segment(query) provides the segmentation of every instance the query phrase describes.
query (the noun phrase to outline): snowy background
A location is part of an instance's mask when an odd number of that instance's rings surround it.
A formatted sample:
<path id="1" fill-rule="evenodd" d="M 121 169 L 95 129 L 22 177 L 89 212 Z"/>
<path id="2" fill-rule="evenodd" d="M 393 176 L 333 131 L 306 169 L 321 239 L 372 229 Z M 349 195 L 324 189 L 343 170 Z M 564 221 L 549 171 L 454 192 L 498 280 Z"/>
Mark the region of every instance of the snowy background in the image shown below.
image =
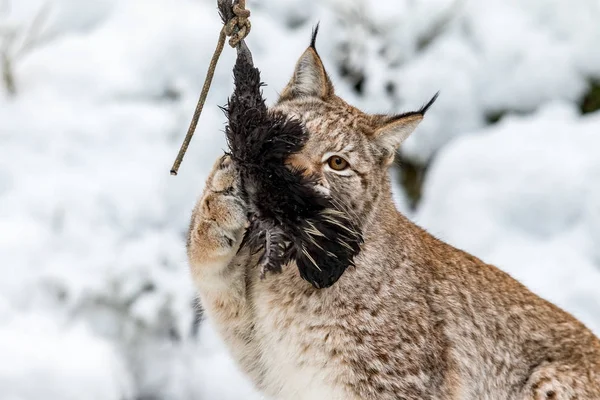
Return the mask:
<path id="1" fill-rule="evenodd" d="M 212 163 L 224 147 L 224 118 L 220 110 L 232 88 L 231 68 L 235 52 L 226 47 L 196 136 L 177 178 L 168 173 L 190 119 L 220 27 L 214 0 L 0 0 L 0 337 L 0 400 L 116 400 L 259 399 L 231 362 L 207 322 L 198 323 L 184 252 L 184 237 L 191 209 Z M 567 309 L 600 334 L 600 110 L 600 0 L 249 0 L 254 28 L 247 41 L 263 74 L 267 99 L 273 102 L 289 77 L 296 60 L 308 44 L 312 25 L 322 22 L 318 48 L 341 96 L 371 112 L 399 112 L 418 108 L 439 89 L 442 94 L 424 122 L 403 147 L 393 176 L 398 207 L 430 232 L 503 268 L 541 295 Z"/>

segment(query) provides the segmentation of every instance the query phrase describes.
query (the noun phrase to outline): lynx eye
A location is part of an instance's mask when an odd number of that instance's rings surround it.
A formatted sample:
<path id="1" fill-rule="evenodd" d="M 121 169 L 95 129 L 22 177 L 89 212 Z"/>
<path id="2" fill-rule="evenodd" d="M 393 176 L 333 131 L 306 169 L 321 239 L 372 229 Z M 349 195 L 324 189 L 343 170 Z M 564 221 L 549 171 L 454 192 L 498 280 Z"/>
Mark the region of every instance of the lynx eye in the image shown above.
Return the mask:
<path id="1" fill-rule="evenodd" d="M 347 161 L 343 158 L 338 156 L 332 156 L 327 160 L 328 166 L 332 169 L 336 171 L 341 171 L 347 169 L 349 165 Z"/>

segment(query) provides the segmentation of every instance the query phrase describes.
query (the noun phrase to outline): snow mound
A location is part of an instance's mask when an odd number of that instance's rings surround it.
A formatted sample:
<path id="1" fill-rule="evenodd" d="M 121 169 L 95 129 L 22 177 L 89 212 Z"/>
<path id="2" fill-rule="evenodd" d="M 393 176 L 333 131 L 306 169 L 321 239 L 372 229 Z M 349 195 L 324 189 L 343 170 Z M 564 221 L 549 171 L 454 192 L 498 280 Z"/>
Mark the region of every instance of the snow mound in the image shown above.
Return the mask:
<path id="1" fill-rule="evenodd" d="M 600 38 L 600 3 L 595 0 L 566 1 L 562 0 L 490 0 L 482 1 L 460 0 L 399 1 L 387 2 L 369 0 L 355 2 L 355 12 L 348 14 L 344 41 L 350 50 L 338 56 L 346 60 L 365 77 L 363 92 L 371 105 L 379 103 L 397 111 L 416 108 L 440 89 L 441 96 L 420 128 L 419 135 L 414 135 L 406 142 L 403 151 L 416 159 L 427 160 L 453 138 L 486 125 L 486 119 L 507 111 L 531 112 L 548 101 L 558 100 L 578 102 L 592 79 L 600 80 L 600 52 L 594 50 Z"/>
<path id="2" fill-rule="evenodd" d="M 123 362 L 115 348 L 110 343 L 95 336 L 82 327 L 64 329 L 46 317 L 34 314 L 16 316 L 10 323 L 10 328 L 0 325 L 0 393 L 3 400 L 33 400 L 46 399 L 79 400 L 83 399 L 98 400 L 121 400 L 132 396 L 132 382 Z"/>

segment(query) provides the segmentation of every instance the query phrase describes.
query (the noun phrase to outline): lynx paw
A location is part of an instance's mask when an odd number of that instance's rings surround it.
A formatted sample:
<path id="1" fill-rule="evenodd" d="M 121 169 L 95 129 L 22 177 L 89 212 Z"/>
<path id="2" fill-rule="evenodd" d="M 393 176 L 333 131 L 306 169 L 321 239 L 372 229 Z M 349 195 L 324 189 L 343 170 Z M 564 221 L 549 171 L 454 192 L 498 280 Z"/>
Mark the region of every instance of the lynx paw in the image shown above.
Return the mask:
<path id="1" fill-rule="evenodd" d="M 565 400 L 584 399 L 593 398 L 588 396 L 588 388 L 594 383 L 588 382 L 586 372 L 578 371 L 569 365 L 551 364 L 549 363 L 537 368 L 530 377 L 524 389 L 524 400 Z"/>
<path id="2" fill-rule="evenodd" d="M 239 179 L 232 162 L 228 156 L 223 156 L 216 162 L 208 179 L 204 193 L 194 209 L 191 222 L 188 243 L 188 255 L 194 274 L 200 276 L 206 274 L 205 268 L 216 269 L 226 266 L 236 253 L 248 223 L 246 207 L 240 195 Z"/>

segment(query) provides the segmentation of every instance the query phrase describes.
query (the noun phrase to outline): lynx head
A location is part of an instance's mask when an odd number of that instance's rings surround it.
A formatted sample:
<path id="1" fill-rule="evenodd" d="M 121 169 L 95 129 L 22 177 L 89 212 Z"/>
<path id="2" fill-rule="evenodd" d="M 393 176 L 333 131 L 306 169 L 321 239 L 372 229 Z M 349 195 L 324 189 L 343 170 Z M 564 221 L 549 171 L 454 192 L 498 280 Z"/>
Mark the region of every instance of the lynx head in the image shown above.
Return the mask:
<path id="1" fill-rule="evenodd" d="M 339 210 L 348 213 L 359 227 L 365 226 L 382 198 L 390 195 L 387 181 L 388 169 L 400 144 L 409 136 L 422 120 L 425 113 L 435 100 L 437 93 L 421 110 L 395 115 L 373 115 L 367 114 L 348 104 L 334 93 L 334 89 L 315 47 L 316 28 L 310 45 L 298 60 L 292 77 L 272 111 L 280 112 L 299 120 L 308 132 L 308 139 L 302 151 L 290 157 L 287 164 L 314 176 L 318 176 L 317 183 L 319 190 L 328 195 Z"/>
<path id="2" fill-rule="evenodd" d="M 243 189 L 241 193 L 248 205 L 250 224 L 243 241 L 252 249 L 261 253 L 259 263 L 262 276 L 269 272 L 281 272 L 283 266 L 294 260 L 302 277 L 316 288 L 330 287 L 338 280 L 360 252 L 371 221 L 384 202 L 391 203 L 387 171 L 398 147 L 416 127 L 435 97 L 422 110 L 396 115 L 368 115 L 349 105 L 337 96 L 315 48 L 316 29 L 311 44 L 298 61 L 293 76 L 275 106 L 267 110 L 261 91 L 260 73 L 243 51 L 239 51 L 234 71 L 235 90 L 225 109 L 228 119 L 226 134 L 232 158 L 240 175 Z"/>

